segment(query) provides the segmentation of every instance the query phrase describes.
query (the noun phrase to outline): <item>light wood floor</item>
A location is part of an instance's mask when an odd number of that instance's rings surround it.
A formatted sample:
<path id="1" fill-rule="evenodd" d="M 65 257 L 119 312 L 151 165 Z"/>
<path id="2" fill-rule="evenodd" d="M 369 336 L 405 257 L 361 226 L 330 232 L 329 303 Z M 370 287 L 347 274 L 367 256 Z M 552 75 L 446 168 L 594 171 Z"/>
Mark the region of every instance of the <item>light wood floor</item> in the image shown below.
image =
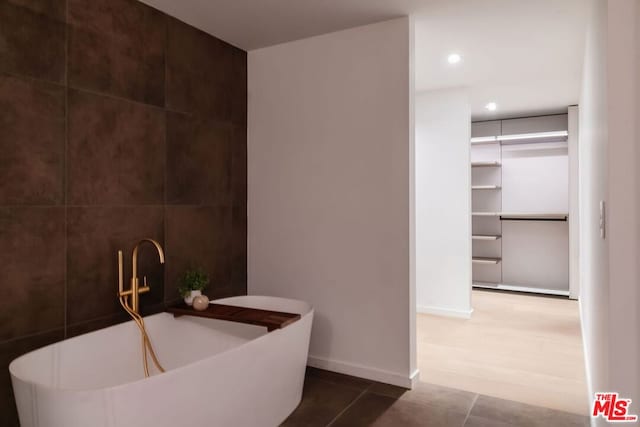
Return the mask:
<path id="1" fill-rule="evenodd" d="M 578 305 L 578 301 L 514 293 L 474 290 L 472 297 L 474 312 L 471 319 L 466 320 L 419 314 L 417 320 L 418 342 L 418 365 L 422 381 L 487 395 L 584 415 L 588 414 L 588 402 Z"/>

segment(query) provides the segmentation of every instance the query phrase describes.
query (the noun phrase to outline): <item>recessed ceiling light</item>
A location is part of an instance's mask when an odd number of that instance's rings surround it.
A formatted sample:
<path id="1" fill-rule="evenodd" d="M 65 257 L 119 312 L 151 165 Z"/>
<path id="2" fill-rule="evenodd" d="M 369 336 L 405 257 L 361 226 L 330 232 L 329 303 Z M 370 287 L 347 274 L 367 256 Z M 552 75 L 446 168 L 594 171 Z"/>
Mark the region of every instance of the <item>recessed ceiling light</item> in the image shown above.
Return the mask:
<path id="1" fill-rule="evenodd" d="M 497 107 L 497 104 L 494 102 L 490 102 L 485 105 L 485 108 L 490 111 L 496 111 Z"/>
<path id="2" fill-rule="evenodd" d="M 449 64 L 456 64 L 460 62 L 461 62 L 462 56 L 456 53 L 452 53 L 448 55 L 447 60 Z"/>

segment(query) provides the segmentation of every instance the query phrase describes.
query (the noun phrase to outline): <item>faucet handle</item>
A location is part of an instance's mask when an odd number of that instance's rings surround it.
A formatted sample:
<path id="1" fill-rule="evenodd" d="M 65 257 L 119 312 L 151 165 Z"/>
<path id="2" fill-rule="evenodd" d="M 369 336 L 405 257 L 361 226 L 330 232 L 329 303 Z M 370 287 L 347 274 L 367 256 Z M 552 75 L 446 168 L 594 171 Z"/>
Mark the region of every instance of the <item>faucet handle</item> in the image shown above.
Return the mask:
<path id="1" fill-rule="evenodd" d="M 138 289 L 138 293 L 145 293 L 150 291 L 150 287 L 147 283 L 147 277 L 145 276 L 143 276 L 143 286 L 139 287 Z"/>

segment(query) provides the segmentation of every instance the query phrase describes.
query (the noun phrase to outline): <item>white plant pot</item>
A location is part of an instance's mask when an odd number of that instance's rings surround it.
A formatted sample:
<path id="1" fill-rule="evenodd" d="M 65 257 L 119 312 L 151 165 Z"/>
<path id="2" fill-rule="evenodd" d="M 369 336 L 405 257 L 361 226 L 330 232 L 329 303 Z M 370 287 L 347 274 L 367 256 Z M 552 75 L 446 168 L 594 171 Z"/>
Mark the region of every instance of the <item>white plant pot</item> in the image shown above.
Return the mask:
<path id="1" fill-rule="evenodd" d="M 202 292 L 199 290 L 192 290 L 188 296 L 184 297 L 184 300 L 187 305 L 192 306 L 194 297 L 202 295 Z"/>

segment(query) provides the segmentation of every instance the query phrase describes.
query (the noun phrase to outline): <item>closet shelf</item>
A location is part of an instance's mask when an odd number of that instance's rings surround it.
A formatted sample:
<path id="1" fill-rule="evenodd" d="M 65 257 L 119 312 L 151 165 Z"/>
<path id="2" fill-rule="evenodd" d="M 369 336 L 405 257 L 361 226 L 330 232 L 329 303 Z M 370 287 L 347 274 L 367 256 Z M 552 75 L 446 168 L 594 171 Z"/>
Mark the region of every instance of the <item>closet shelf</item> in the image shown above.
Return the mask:
<path id="1" fill-rule="evenodd" d="M 563 142 L 568 140 L 568 131 L 563 130 L 561 131 L 537 132 L 531 133 L 490 136 L 478 137 L 472 137 L 470 140 L 471 145 L 492 144 L 498 143 L 503 144 L 526 143 L 555 142 Z"/>
<path id="2" fill-rule="evenodd" d="M 472 239 L 475 240 L 480 240 L 493 241 L 497 240 L 501 238 L 501 235 L 472 235 Z"/>
<path id="3" fill-rule="evenodd" d="M 484 137 L 472 137 L 470 140 L 471 145 L 480 145 L 491 144 L 495 144 L 499 143 L 499 142 L 496 136 L 488 136 Z"/>
<path id="4" fill-rule="evenodd" d="M 473 167 L 500 167 L 501 163 L 498 161 L 482 161 L 480 162 L 472 162 L 471 165 Z"/>
<path id="5" fill-rule="evenodd" d="M 473 263 L 484 264 L 494 264 L 492 265 L 498 264 L 501 260 L 500 258 L 482 257 L 472 257 L 472 259 Z"/>
<path id="6" fill-rule="evenodd" d="M 472 216 L 478 216 L 493 217 L 500 216 L 500 212 L 472 212 Z"/>
<path id="7" fill-rule="evenodd" d="M 472 188 L 472 190 L 494 190 L 501 189 L 501 186 L 493 185 L 474 185 L 470 188 Z"/>

